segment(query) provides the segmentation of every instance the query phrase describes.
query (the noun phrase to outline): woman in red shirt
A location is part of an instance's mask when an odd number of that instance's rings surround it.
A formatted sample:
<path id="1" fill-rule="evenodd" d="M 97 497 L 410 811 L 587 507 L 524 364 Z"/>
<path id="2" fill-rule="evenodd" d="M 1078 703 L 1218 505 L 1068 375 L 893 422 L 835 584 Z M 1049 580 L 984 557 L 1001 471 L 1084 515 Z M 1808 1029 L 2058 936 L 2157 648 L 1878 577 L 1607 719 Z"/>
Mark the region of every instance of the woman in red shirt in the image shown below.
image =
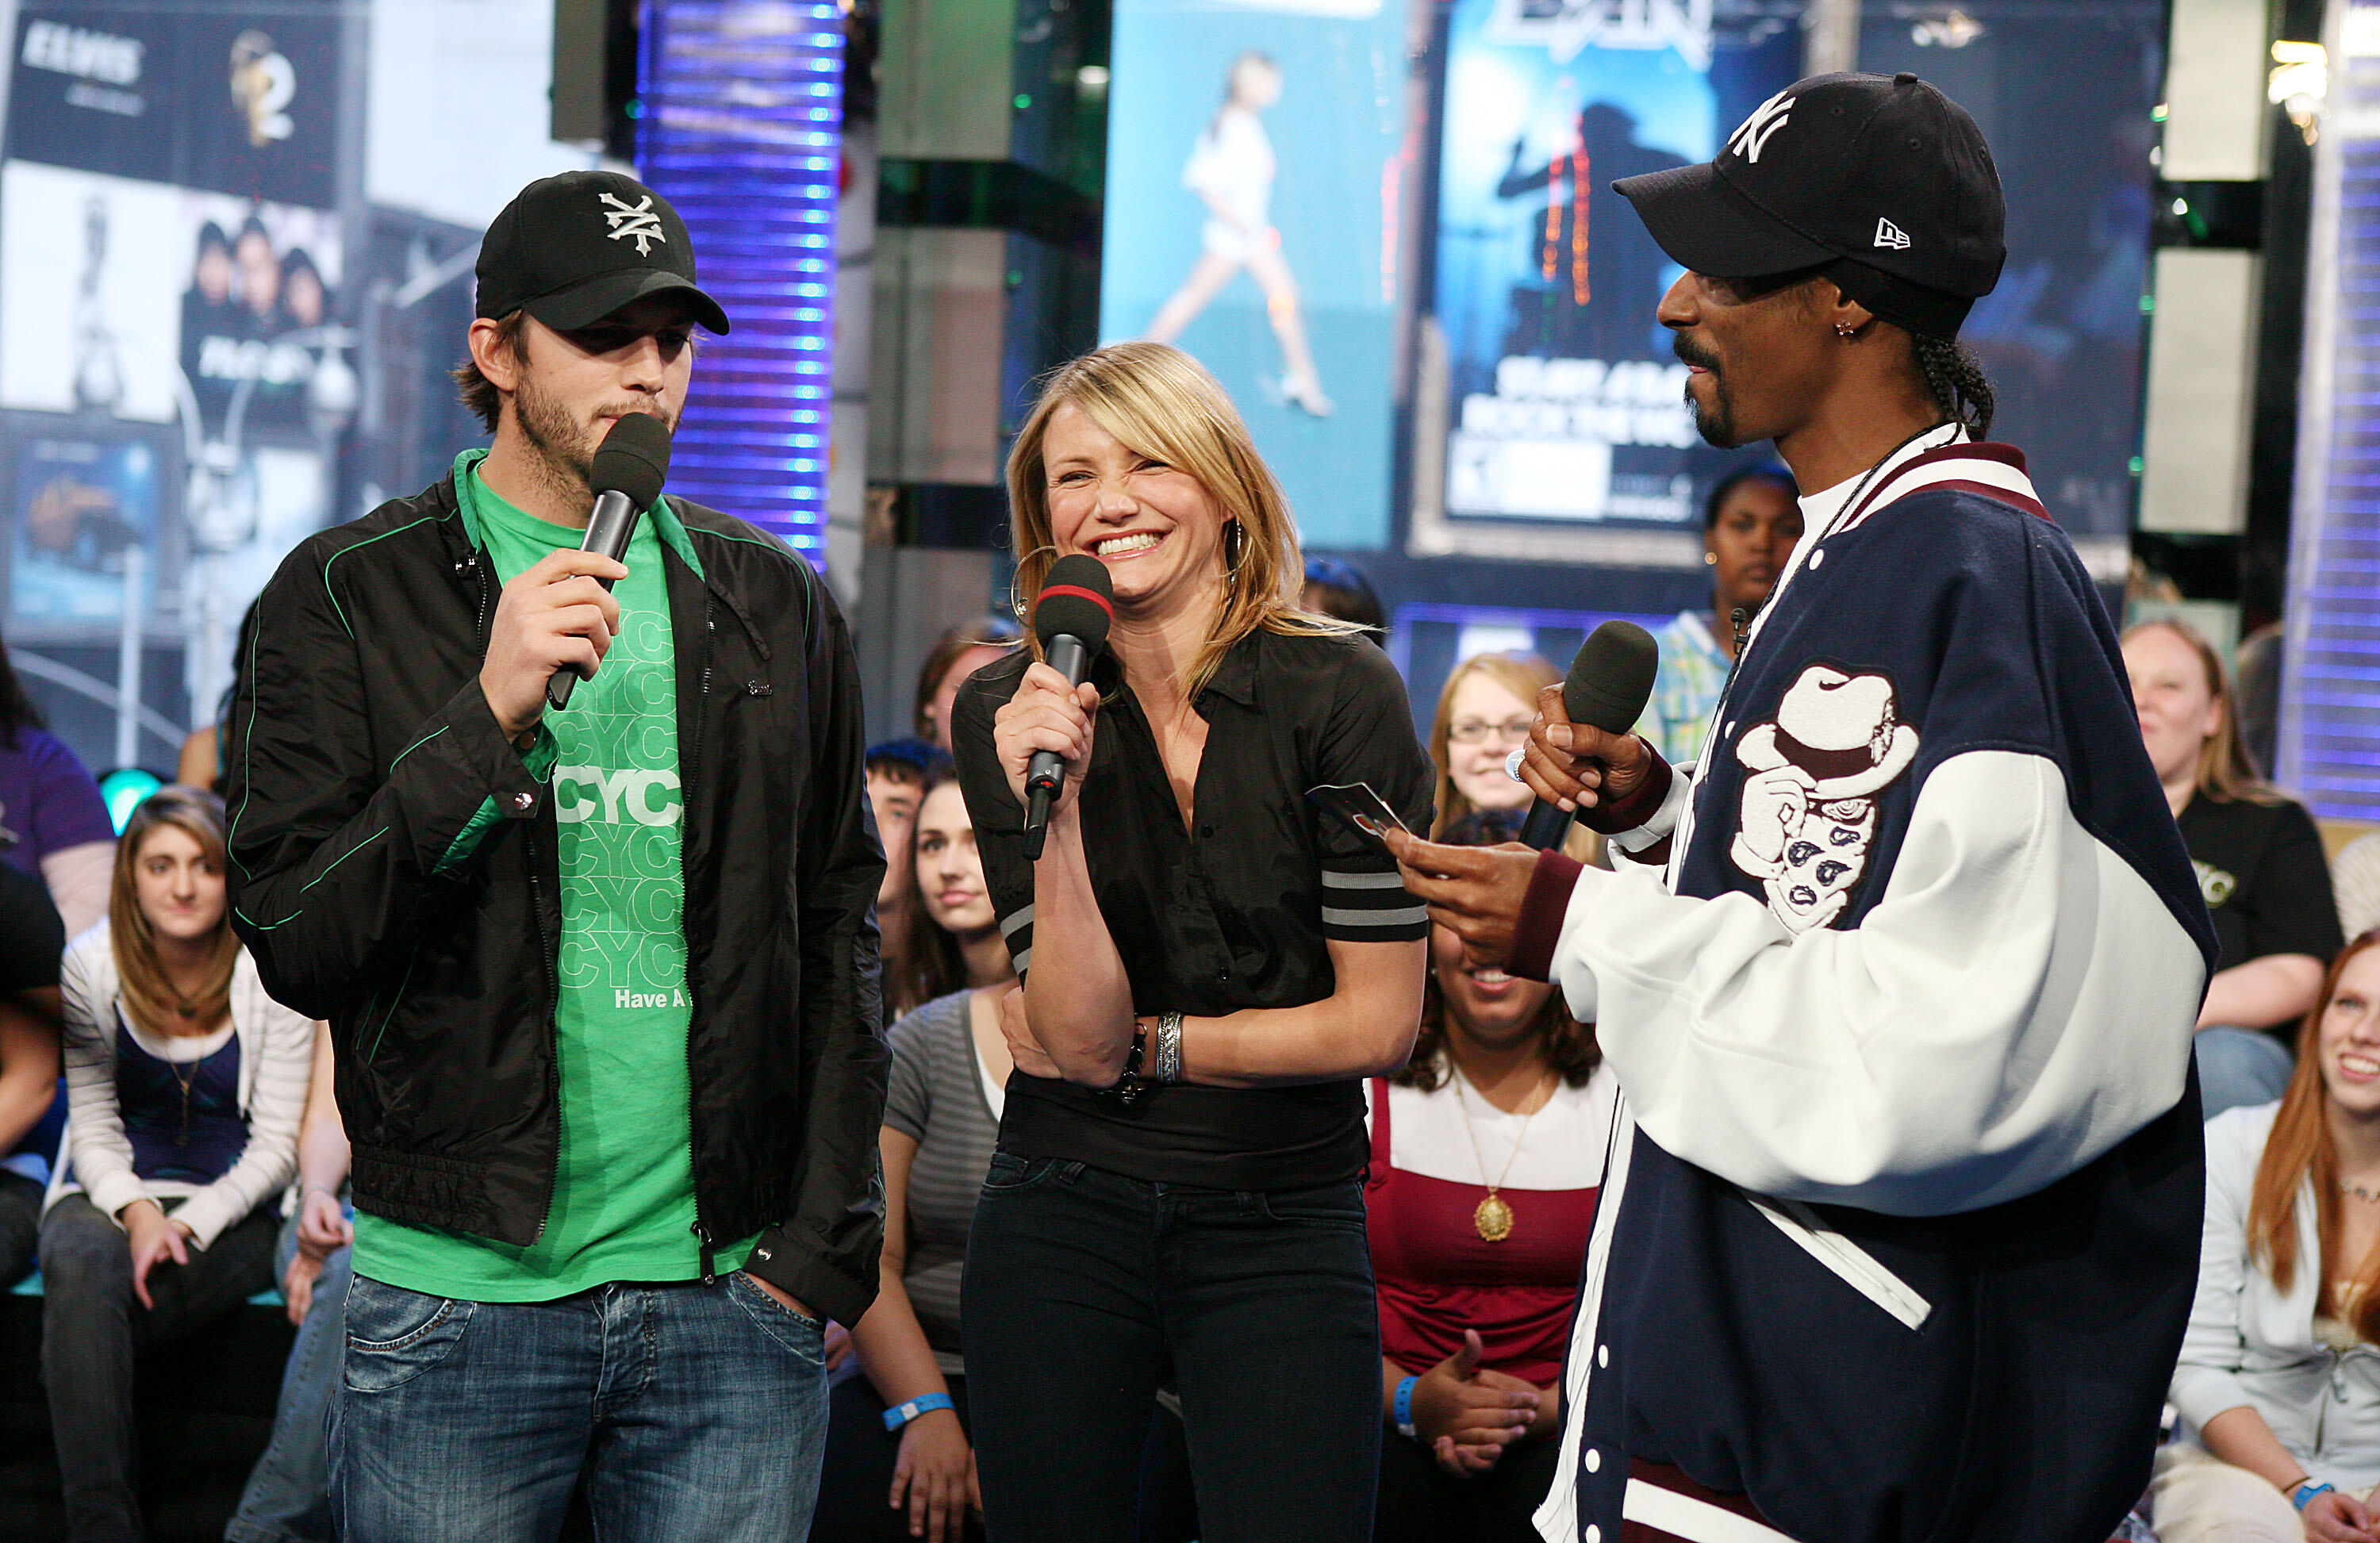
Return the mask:
<path id="1" fill-rule="evenodd" d="M 1617 1082 L 1601 1064 L 1591 1027 L 1573 1022 L 1554 987 L 1466 964 L 1459 939 L 1433 927 L 1431 982 L 1413 1060 L 1402 1073 L 1369 1084 L 1372 1151 L 1367 1189 L 1368 1228 L 1379 1302 L 1384 1437 L 1375 1539 L 1536 1543 L 1530 1515 L 1547 1493 L 1557 1453 L 1560 1368 L 1609 1137 Z M 1516 839 L 1518 811 L 1485 811 L 1464 817 L 1441 839 L 1452 844 L 1487 845 Z"/>

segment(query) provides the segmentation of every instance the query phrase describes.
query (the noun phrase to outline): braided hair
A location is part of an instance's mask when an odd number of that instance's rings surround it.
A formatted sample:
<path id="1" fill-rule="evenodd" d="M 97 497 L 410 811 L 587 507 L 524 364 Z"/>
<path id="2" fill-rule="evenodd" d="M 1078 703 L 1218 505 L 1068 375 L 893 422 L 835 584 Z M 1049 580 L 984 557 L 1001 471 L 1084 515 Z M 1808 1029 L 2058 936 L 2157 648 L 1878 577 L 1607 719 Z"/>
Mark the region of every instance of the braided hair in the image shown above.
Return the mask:
<path id="1" fill-rule="evenodd" d="M 1995 393 L 1986 375 L 1972 351 L 1954 338 L 1934 337 L 1912 332 L 1912 362 L 1946 420 L 1962 423 L 1973 440 L 1987 439 L 1995 414 Z"/>

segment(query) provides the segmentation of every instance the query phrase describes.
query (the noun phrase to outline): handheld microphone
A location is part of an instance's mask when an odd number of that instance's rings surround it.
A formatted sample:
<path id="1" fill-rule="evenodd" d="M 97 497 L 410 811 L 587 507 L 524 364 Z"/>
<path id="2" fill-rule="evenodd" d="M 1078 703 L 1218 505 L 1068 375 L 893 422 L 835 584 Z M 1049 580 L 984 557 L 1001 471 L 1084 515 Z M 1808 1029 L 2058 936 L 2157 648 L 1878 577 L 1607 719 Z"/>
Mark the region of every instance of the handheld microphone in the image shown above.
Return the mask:
<path id="1" fill-rule="evenodd" d="M 1616 619 L 1604 622 L 1581 644 L 1565 680 L 1561 693 L 1568 719 L 1616 735 L 1629 732 L 1641 717 L 1649 699 L 1658 670 L 1658 646 L 1651 635 L 1634 623 Z M 1558 804 L 1536 798 L 1519 837 L 1523 843 L 1541 852 L 1560 844 L 1575 815 L 1561 809 Z"/>
<path id="2" fill-rule="evenodd" d="M 631 413 L 615 419 L 593 458 L 589 482 L 597 494 L 581 549 L 622 560 L 640 514 L 659 497 L 670 467 L 671 430 L 659 419 L 643 413 Z M 580 672 L 567 666 L 551 675 L 547 690 L 548 705 L 556 711 L 566 708 Z M 604 579 L 603 589 L 613 589 L 612 582 Z"/>
<path id="3" fill-rule="evenodd" d="M 1053 564 L 1034 605 L 1033 625 L 1046 661 L 1072 685 L 1078 686 L 1105 649 L 1112 618 L 1112 588 L 1106 566 L 1096 558 L 1079 553 L 1062 557 Z M 1024 830 L 1026 859 L 1038 860 L 1042 854 L 1050 809 L 1063 782 L 1063 762 L 1056 751 L 1037 750 L 1028 762 L 1026 784 L 1028 803 Z"/>

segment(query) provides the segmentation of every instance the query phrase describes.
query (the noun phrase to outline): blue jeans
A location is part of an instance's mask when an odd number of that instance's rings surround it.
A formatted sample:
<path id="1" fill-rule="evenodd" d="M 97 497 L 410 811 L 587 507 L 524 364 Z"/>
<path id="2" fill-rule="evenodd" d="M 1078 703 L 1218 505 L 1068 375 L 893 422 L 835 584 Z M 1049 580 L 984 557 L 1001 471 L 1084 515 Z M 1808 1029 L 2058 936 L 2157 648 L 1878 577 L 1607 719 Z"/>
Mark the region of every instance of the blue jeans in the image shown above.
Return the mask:
<path id="1" fill-rule="evenodd" d="M 2208 1120 L 2230 1108 L 2267 1103 L 2281 1098 L 2295 1067 L 2289 1050 L 2270 1033 L 2234 1027 L 2215 1026 L 2197 1031 L 2192 1044 L 2201 1086 L 2203 1114 Z"/>
<path id="2" fill-rule="evenodd" d="M 963 1341 L 983 1505 L 992 1543 L 1130 1543 L 1140 1501 L 1141 1459 L 1158 1389 L 1170 1376 L 1181 1400 L 1201 1537 L 1208 1543 L 1369 1543 L 1380 1448 L 1381 1379 L 1377 1312 L 1360 1179 L 1294 1190 L 1232 1191 L 1140 1181 L 1079 1162 L 995 1154 L 976 1210 L 965 1262 Z"/>
<path id="3" fill-rule="evenodd" d="M 329 1543 L 333 1537 L 328 1489 L 327 1424 L 330 1402 L 338 1383 L 345 1346 L 344 1309 L 350 1276 L 350 1247 L 339 1247 L 329 1254 L 314 1284 L 312 1299 L 286 1361 L 270 1443 L 250 1474 L 237 1510 L 225 1530 L 226 1543 Z M 276 1279 L 285 1280 L 296 1247 L 296 1214 L 285 1225 L 276 1261 Z"/>
<path id="4" fill-rule="evenodd" d="M 346 1366 L 330 1426 L 331 1489 L 338 1536 L 375 1543 L 541 1543 L 558 1537 L 574 1488 L 583 1483 L 596 1534 L 607 1543 L 700 1537 L 708 1543 L 789 1543 L 808 1535 L 828 1416 L 820 1322 L 783 1306 L 739 1272 L 715 1283 L 612 1284 L 542 1304 L 490 1304 L 428 1296 L 356 1274 L 346 1303 Z"/>

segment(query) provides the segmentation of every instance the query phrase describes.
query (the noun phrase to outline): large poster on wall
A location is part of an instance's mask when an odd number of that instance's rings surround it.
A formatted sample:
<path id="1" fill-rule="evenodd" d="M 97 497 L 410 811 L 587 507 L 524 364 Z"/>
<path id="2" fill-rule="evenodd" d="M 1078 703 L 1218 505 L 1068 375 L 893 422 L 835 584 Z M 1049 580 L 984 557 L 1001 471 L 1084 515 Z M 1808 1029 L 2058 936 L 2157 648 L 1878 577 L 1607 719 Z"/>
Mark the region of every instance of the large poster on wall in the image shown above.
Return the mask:
<path id="1" fill-rule="evenodd" d="M 1114 16 L 1100 323 L 1104 342 L 1148 336 L 1179 344 L 1213 371 L 1230 393 L 1287 492 L 1308 546 L 1376 551 L 1390 536 L 1397 231 L 1405 90 L 1404 6 L 1366 0 L 1117 0 Z"/>
<path id="2" fill-rule="evenodd" d="M 207 718 L 226 678 L 237 619 L 291 545 L 333 517 L 327 469 L 356 407 L 358 385 L 337 306 L 346 249 L 338 219 L 339 62 L 348 19 L 336 3 L 188 0 L 174 5 L 29 3 L 18 6 L 0 193 L 0 407 L 12 414 L 6 606 L 12 651 L 32 654 L 53 682 L 115 676 L 126 638 L 152 655 L 176 655 L 187 691 L 141 704 L 151 716 Z M 91 701 L 69 700 L 53 716 L 91 758 Z M 138 754 L 152 766 L 171 766 L 173 747 L 144 733 Z"/>
<path id="3" fill-rule="evenodd" d="M 335 201 L 336 64 L 340 24 L 334 9 L 287 6 L 118 6 L 52 3 L 23 6 L 11 79 L 7 153 L 12 157 L 285 202 L 328 206 Z"/>
<path id="4" fill-rule="evenodd" d="M 1659 0 L 1636 7 L 1569 6 L 1546 0 L 1458 0 L 1450 19 L 1438 223 L 1436 317 L 1445 343 L 1449 404 L 1442 506 L 1447 518 L 1688 529 L 1694 518 L 1695 460 L 1716 454 L 1703 448 L 1682 400 L 1685 373 L 1654 312 L 1676 272 L 1610 182 L 1711 158 L 1720 106 L 1711 81 L 1709 7 Z"/>

